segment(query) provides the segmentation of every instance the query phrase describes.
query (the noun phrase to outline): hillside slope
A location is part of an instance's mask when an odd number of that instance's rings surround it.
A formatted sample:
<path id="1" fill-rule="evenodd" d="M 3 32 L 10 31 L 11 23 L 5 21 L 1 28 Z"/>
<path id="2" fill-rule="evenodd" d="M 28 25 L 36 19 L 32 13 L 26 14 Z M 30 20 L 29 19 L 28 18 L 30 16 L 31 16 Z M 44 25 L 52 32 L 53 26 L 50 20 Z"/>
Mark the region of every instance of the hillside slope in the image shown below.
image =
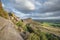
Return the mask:
<path id="1" fill-rule="evenodd" d="M 0 1 L 0 40 L 23 40 L 23 39 L 20 34 L 19 34 L 15 28 L 16 27 L 14 23 L 13 25 L 13 23 L 11 20 L 7 20 L 10 19 L 9 14 L 3 9 L 2 5 L 1 0 Z"/>
<path id="2" fill-rule="evenodd" d="M 60 28 L 57 28 L 48 26 L 48 27 L 45 25 L 42 26 L 42 23 L 36 22 L 31 19 L 32 18 L 25 19 L 23 20 L 18 17 L 15 15 L 13 14 L 15 13 L 7 13 L 2 7 L 2 5 L 1 0 L 0 1 L 0 40 L 60 40 Z"/>
<path id="3" fill-rule="evenodd" d="M 3 18 L 9 19 L 9 17 L 8 12 L 7 12 L 3 9 L 1 0 L 0 1 L 0 16 L 5 17 Z"/>
<path id="4" fill-rule="evenodd" d="M 11 20 L 7 20 L 10 19 L 9 14 L 3 9 L 2 5 L 1 0 L 0 1 L 0 40 L 23 40 L 23 39 L 20 34 L 19 34 L 15 28 L 16 27 L 14 23 L 13 25 L 13 23 Z"/>
<path id="5" fill-rule="evenodd" d="M 25 19 L 24 21 L 27 25 L 29 23 L 32 29 L 36 28 L 44 32 L 50 33 L 55 35 L 59 37 L 60 37 L 60 28 L 53 27 L 49 26 L 46 26 L 42 25 L 42 23 L 34 21 L 31 19 Z M 47 23 L 47 25 L 48 25 L 48 24 Z"/>
<path id="6" fill-rule="evenodd" d="M 12 22 L 5 19 L 1 17 L 0 18 L 0 40 L 23 40 L 23 39 L 15 29 L 14 27 L 16 26 L 12 23 Z"/>

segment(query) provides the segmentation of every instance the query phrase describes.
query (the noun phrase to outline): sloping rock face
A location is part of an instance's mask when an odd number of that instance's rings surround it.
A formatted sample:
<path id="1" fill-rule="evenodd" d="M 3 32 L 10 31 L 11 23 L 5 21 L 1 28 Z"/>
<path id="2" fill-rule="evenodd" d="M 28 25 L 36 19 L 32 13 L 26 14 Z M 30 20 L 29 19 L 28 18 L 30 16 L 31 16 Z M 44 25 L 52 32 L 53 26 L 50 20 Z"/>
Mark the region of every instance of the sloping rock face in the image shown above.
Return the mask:
<path id="1" fill-rule="evenodd" d="M 1 17 L 0 18 L 0 40 L 23 40 L 23 39 L 20 35 L 15 29 L 14 27 L 15 27 L 13 23 Z"/>

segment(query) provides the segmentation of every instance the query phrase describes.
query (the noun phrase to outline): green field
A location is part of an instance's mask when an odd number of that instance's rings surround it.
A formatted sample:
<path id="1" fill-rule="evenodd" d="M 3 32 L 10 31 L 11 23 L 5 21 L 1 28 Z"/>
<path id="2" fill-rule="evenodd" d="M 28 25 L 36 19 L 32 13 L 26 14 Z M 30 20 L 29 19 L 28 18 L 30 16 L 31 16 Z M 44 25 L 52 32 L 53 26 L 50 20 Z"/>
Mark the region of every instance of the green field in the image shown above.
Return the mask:
<path id="1" fill-rule="evenodd" d="M 48 22 L 42 22 L 42 25 L 48 26 L 52 27 L 50 26 L 55 27 L 60 27 L 60 23 L 56 23 Z"/>

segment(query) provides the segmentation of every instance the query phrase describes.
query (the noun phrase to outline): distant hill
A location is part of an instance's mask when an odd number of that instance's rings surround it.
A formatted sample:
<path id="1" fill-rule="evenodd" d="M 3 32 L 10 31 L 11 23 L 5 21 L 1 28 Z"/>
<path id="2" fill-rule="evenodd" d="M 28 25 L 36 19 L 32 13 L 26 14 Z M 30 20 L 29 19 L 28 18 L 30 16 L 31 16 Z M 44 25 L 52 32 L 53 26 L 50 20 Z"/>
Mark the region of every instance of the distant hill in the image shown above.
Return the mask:
<path id="1" fill-rule="evenodd" d="M 35 20 L 33 21 L 42 22 L 49 22 L 56 23 L 60 23 L 60 20 L 55 20 L 57 19 L 53 20 Z"/>

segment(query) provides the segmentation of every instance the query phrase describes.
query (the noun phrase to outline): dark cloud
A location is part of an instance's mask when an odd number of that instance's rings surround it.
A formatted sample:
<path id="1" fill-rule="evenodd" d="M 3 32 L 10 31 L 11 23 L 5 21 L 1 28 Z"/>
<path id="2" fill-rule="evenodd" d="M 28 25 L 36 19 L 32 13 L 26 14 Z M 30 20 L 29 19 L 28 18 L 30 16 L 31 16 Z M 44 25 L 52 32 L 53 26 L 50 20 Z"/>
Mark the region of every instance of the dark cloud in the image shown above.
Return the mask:
<path id="1" fill-rule="evenodd" d="M 60 0 L 50 0 L 46 1 L 43 5 L 43 7 L 41 11 L 44 12 L 49 12 L 60 11 L 60 3 L 59 5 L 60 1 Z"/>
<path id="2" fill-rule="evenodd" d="M 23 16 L 22 14 L 23 18 L 27 18 L 30 17 L 34 19 L 34 18 L 43 19 L 50 19 L 48 18 L 52 19 L 56 19 L 54 18 L 59 19 L 60 15 L 60 0 L 23 0 L 25 1 L 21 0 L 7 0 L 9 1 L 3 0 L 3 2 L 5 6 L 5 8 L 10 10 L 13 11 L 13 10 L 11 9 L 15 9 L 14 12 L 18 13 L 16 12 L 19 11 L 21 15 L 22 13 L 26 15 Z M 16 9 L 17 11 L 15 11 Z M 9 8 L 9 6 L 10 6 L 10 7 Z M 27 15 L 28 14 L 30 15 Z M 20 15 L 18 15 L 18 16 L 19 16 Z M 17 14 L 16 14 L 16 15 L 17 15 Z"/>

